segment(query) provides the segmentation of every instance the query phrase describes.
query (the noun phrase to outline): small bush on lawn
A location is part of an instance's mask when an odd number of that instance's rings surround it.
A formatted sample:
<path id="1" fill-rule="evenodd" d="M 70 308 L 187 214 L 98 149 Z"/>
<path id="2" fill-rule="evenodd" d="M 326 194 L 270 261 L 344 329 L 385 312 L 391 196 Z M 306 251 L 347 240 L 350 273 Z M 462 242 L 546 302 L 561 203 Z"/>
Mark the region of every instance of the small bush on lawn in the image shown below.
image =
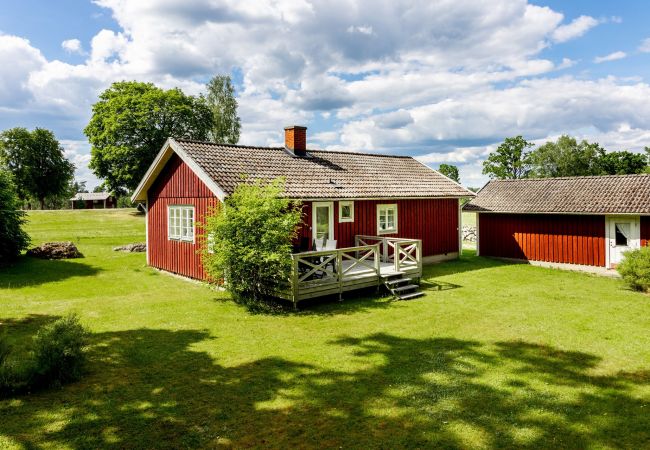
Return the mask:
<path id="1" fill-rule="evenodd" d="M 15 363 L 10 360 L 10 356 L 12 351 L 11 347 L 5 334 L 0 334 L 0 398 L 24 390 L 26 387 L 28 376 L 24 368 L 19 368 Z"/>
<path id="2" fill-rule="evenodd" d="M 225 286 L 237 300 L 244 302 L 250 307 L 250 302 L 264 302 L 280 289 L 285 288 L 291 273 L 291 263 L 292 243 L 296 236 L 298 226 L 302 219 L 302 213 L 299 204 L 283 197 L 284 183 L 282 179 L 277 179 L 270 183 L 254 182 L 240 184 L 220 208 L 214 210 L 206 218 L 205 234 L 207 238 L 207 247 L 203 255 L 204 265 L 209 276 L 214 280 L 226 280 Z"/>
<path id="3" fill-rule="evenodd" d="M 86 362 L 86 355 L 84 351 L 87 344 L 88 332 L 80 323 L 77 315 L 71 314 L 52 323 L 44 326 L 40 329 L 34 339 L 34 365 L 31 383 L 35 386 L 59 386 L 65 383 L 78 380 L 81 376 Z"/>
<path id="4" fill-rule="evenodd" d="M 641 291 L 650 292 L 650 247 L 643 247 L 643 248 L 626 252 L 624 260 L 617 266 L 617 270 L 627 284 L 633 289 Z"/>

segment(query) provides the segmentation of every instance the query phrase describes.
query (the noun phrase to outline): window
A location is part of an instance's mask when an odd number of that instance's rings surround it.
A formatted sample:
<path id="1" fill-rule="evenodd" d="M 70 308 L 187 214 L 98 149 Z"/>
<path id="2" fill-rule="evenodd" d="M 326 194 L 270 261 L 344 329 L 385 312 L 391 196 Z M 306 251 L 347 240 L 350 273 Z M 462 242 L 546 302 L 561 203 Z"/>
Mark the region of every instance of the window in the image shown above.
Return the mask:
<path id="1" fill-rule="evenodd" d="M 615 246 L 628 246 L 628 237 L 630 233 L 630 223 L 615 223 Z"/>
<path id="2" fill-rule="evenodd" d="M 377 230 L 378 234 L 390 234 L 397 233 L 398 225 L 397 208 L 397 204 L 381 204 L 377 206 Z"/>
<path id="3" fill-rule="evenodd" d="M 354 222 L 354 201 L 339 201 L 339 222 Z"/>
<path id="4" fill-rule="evenodd" d="M 168 206 L 168 238 L 174 240 L 178 240 L 194 242 L 194 206 Z"/>

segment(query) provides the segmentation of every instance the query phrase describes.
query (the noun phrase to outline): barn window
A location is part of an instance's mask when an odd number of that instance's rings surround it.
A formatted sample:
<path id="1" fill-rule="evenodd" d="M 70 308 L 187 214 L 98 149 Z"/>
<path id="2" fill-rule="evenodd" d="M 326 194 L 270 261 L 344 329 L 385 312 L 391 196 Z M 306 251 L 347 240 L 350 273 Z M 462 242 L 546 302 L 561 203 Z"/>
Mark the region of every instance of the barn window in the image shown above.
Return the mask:
<path id="1" fill-rule="evenodd" d="M 194 206 L 186 206 L 174 205 L 168 207 L 168 239 L 194 242 Z"/>
<path id="2" fill-rule="evenodd" d="M 392 234 L 397 233 L 398 225 L 397 204 L 379 204 L 377 207 L 377 230 L 378 234 Z"/>
<path id="3" fill-rule="evenodd" d="M 354 201 L 339 201 L 339 222 L 354 222 Z"/>

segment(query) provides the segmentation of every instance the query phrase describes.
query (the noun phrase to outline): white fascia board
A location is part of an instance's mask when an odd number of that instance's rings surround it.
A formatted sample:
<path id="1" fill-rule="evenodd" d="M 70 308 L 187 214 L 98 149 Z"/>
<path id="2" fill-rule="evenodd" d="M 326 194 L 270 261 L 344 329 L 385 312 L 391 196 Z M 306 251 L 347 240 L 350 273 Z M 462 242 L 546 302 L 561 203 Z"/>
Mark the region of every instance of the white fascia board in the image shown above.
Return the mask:
<path id="1" fill-rule="evenodd" d="M 173 154 L 176 153 L 184 163 L 188 165 L 191 169 L 216 197 L 223 202 L 225 198 L 225 193 L 209 175 L 191 158 L 187 154 L 180 144 L 171 138 L 168 138 L 142 179 L 131 198 L 131 202 L 140 201 L 145 201 L 147 198 L 147 192 Z"/>

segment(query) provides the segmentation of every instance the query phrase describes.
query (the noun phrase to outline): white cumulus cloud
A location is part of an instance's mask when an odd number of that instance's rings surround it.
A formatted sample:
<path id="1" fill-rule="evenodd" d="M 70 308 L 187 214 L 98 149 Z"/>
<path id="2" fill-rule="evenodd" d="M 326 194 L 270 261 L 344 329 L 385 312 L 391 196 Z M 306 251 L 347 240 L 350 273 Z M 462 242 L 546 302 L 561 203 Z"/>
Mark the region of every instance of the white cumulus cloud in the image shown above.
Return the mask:
<path id="1" fill-rule="evenodd" d="M 594 58 L 594 62 L 596 63 L 600 63 L 618 60 L 623 59 L 628 56 L 625 52 L 621 51 L 617 51 L 607 55 Z"/>

